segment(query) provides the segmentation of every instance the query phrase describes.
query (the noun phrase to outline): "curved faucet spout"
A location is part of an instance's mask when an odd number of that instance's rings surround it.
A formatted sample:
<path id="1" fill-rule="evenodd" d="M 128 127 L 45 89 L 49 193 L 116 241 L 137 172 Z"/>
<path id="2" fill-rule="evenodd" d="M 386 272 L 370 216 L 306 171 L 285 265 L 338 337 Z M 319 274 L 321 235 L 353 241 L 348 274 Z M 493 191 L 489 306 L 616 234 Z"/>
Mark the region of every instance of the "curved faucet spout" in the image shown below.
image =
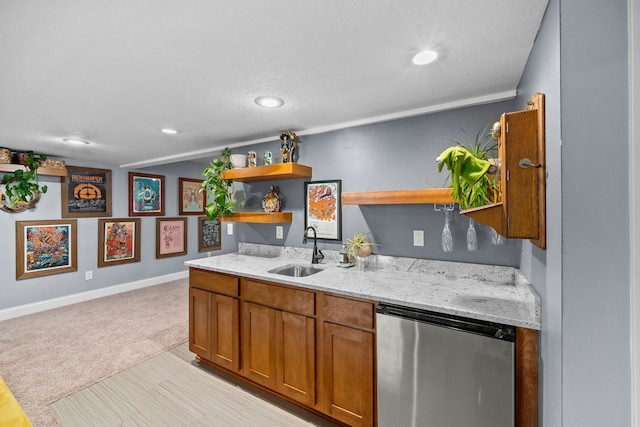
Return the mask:
<path id="1" fill-rule="evenodd" d="M 303 236 L 303 244 L 306 244 L 308 235 L 307 234 L 309 230 L 313 230 L 313 235 L 314 233 L 313 240 L 314 238 L 312 257 L 311 264 L 318 264 L 319 260 L 324 259 L 324 255 L 322 253 L 317 247 L 317 233 L 314 227 L 309 226 L 305 230 Z"/>

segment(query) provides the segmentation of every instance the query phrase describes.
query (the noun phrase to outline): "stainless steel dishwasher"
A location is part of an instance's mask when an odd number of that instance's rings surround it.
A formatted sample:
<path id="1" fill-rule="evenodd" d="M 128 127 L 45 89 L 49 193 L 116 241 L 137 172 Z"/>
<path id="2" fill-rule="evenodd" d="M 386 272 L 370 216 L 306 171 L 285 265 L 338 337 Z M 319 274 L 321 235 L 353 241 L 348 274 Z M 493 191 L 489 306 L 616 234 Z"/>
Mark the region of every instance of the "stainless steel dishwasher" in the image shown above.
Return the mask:
<path id="1" fill-rule="evenodd" d="M 514 398 L 515 376 L 514 368 L 515 331 L 513 327 L 381 303 L 377 308 L 377 359 L 378 427 L 418 426 L 431 427 L 498 427 L 514 425 Z"/>

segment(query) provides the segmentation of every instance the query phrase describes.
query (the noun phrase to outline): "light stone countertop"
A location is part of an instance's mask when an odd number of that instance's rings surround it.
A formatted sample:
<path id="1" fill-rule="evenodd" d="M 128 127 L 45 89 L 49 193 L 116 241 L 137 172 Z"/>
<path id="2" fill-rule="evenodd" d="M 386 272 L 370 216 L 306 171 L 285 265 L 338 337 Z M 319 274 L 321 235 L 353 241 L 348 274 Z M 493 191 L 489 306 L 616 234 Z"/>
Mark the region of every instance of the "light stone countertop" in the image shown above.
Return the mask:
<path id="1" fill-rule="evenodd" d="M 337 267 L 339 254 L 334 251 L 324 251 L 325 259 L 315 266 L 324 270 L 308 277 L 292 277 L 268 272 L 269 270 L 289 264 L 311 265 L 311 249 L 240 243 L 238 252 L 184 262 L 186 266 L 279 283 L 404 306 L 533 329 L 540 330 L 540 298 L 519 269 L 508 267 L 373 255 L 367 258 L 365 269 Z"/>

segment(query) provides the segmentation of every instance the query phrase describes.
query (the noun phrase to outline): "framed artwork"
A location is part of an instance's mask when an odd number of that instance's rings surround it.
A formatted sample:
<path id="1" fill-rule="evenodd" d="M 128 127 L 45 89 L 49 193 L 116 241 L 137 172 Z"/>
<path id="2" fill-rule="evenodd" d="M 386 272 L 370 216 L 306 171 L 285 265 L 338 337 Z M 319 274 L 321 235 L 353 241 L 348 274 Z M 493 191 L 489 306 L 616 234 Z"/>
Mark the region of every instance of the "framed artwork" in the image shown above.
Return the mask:
<path id="1" fill-rule="evenodd" d="M 179 178 L 179 215 L 205 215 L 206 197 L 206 190 L 202 188 L 202 180 L 183 178 Z"/>
<path id="2" fill-rule="evenodd" d="M 16 221 L 16 280 L 67 272 L 77 271 L 77 220 L 38 220 L 34 221 Z"/>
<path id="3" fill-rule="evenodd" d="M 221 224 L 219 219 L 210 219 L 207 217 L 198 217 L 198 250 L 201 252 L 221 249 Z"/>
<path id="4" fill-rule="evenodd" d="M 140 228 L 141 220 L 138 218 L 110 218 L 110 219 L 98 219 L 98 267 L 103 267 L 140 261 Z"/>
<path id="5" fill-rule="evenodd" d="M 177 217 L 173 218 L 156 218 L 156 258 L 162 258 L 187 254 L 187 219 Z"/>
<path id="6" fill-rule="evenodd" d="M 165 176 L 160 175 L 156 175 L 134 172 L 129 172 L 129 216 L 163 216 L 165 212 L 164 187 Z"/>
<path id="7" fill-rule="evenodd" d="M 63 218 L 91 217 L 110 217 L 112 214 L 112 194 L 111 179 L 112 171 L 108 169 L 99 169 L 66 165 L 67 175 L 62 178 L 61 193 L 61 208 Z"/>
<path id="8" fill-rule="evenodd" d="M 341 180 L 329 180 L 323 181 L 305 182 L 305 230 L 309 227 L 315 228 L 318 239 L 335 240 L 341 240 Z"/>

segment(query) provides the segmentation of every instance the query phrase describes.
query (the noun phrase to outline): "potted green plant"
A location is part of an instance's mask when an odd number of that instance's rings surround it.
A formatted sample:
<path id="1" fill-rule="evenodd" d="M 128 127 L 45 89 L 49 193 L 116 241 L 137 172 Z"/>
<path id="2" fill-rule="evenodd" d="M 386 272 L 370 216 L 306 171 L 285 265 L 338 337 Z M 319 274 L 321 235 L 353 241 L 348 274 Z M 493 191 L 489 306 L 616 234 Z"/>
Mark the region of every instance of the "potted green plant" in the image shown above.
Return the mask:
<path id="1" fill-rule="evenodd" d="M 452 197 L 462 210 L 478 207 L 493 203 L 499 193 L 499 187 L 495 175 L 488 173 L 484 173 L 473 183 L 466 179 L 460 179 L 460 177 L 452 178 Z M 473 158 L 478 159 L 480 163 L 488 162 L 496 156 L 498 145 L 494 137 L 488 124 L 476 134 L 475 139 L 466 145 L 459 141 L 451 141 L 456 143 L 458 147 L 464 148 Z M 455 173 L 452 169 L 451 174 Z"/>
<path id="2" fill-rule="evenodd" d="M 224 178 L 224 171 L 232 169 L 232 164 L 230 159 L 231 151 L 227 146 L 222 152 L 220 157 L 213 160 L 208 167 L 203 170 L 202 175 L 204 179 L 202 186 L 207 192 L 210 201 L 206 206 L 205 210 L 206 216 L 210 219 L 215 219 L 221 216 L 227 216 L 231 215 L 235 204 L 232 197 L 233 192 L 232 181 Z"/>
<path id="3" fill-rule="evenodd" d="M 32 151 L 27 151 L 22 158 L 25 168 L 16 170 L 12 173 L 8 173 L 4 175 L 2 181 L 4 192 L 2 195 L 2 209 L 14 212 L 20 212 L 34 207 L 40 197 L 41 193 L 46 193 L 48 189 L 46 185 L 40 185 L 39 183 L 37 171 L 40 165 L 40 161 L 46 160 L 46 155 L 41 154 L 37 160 Z"/>

